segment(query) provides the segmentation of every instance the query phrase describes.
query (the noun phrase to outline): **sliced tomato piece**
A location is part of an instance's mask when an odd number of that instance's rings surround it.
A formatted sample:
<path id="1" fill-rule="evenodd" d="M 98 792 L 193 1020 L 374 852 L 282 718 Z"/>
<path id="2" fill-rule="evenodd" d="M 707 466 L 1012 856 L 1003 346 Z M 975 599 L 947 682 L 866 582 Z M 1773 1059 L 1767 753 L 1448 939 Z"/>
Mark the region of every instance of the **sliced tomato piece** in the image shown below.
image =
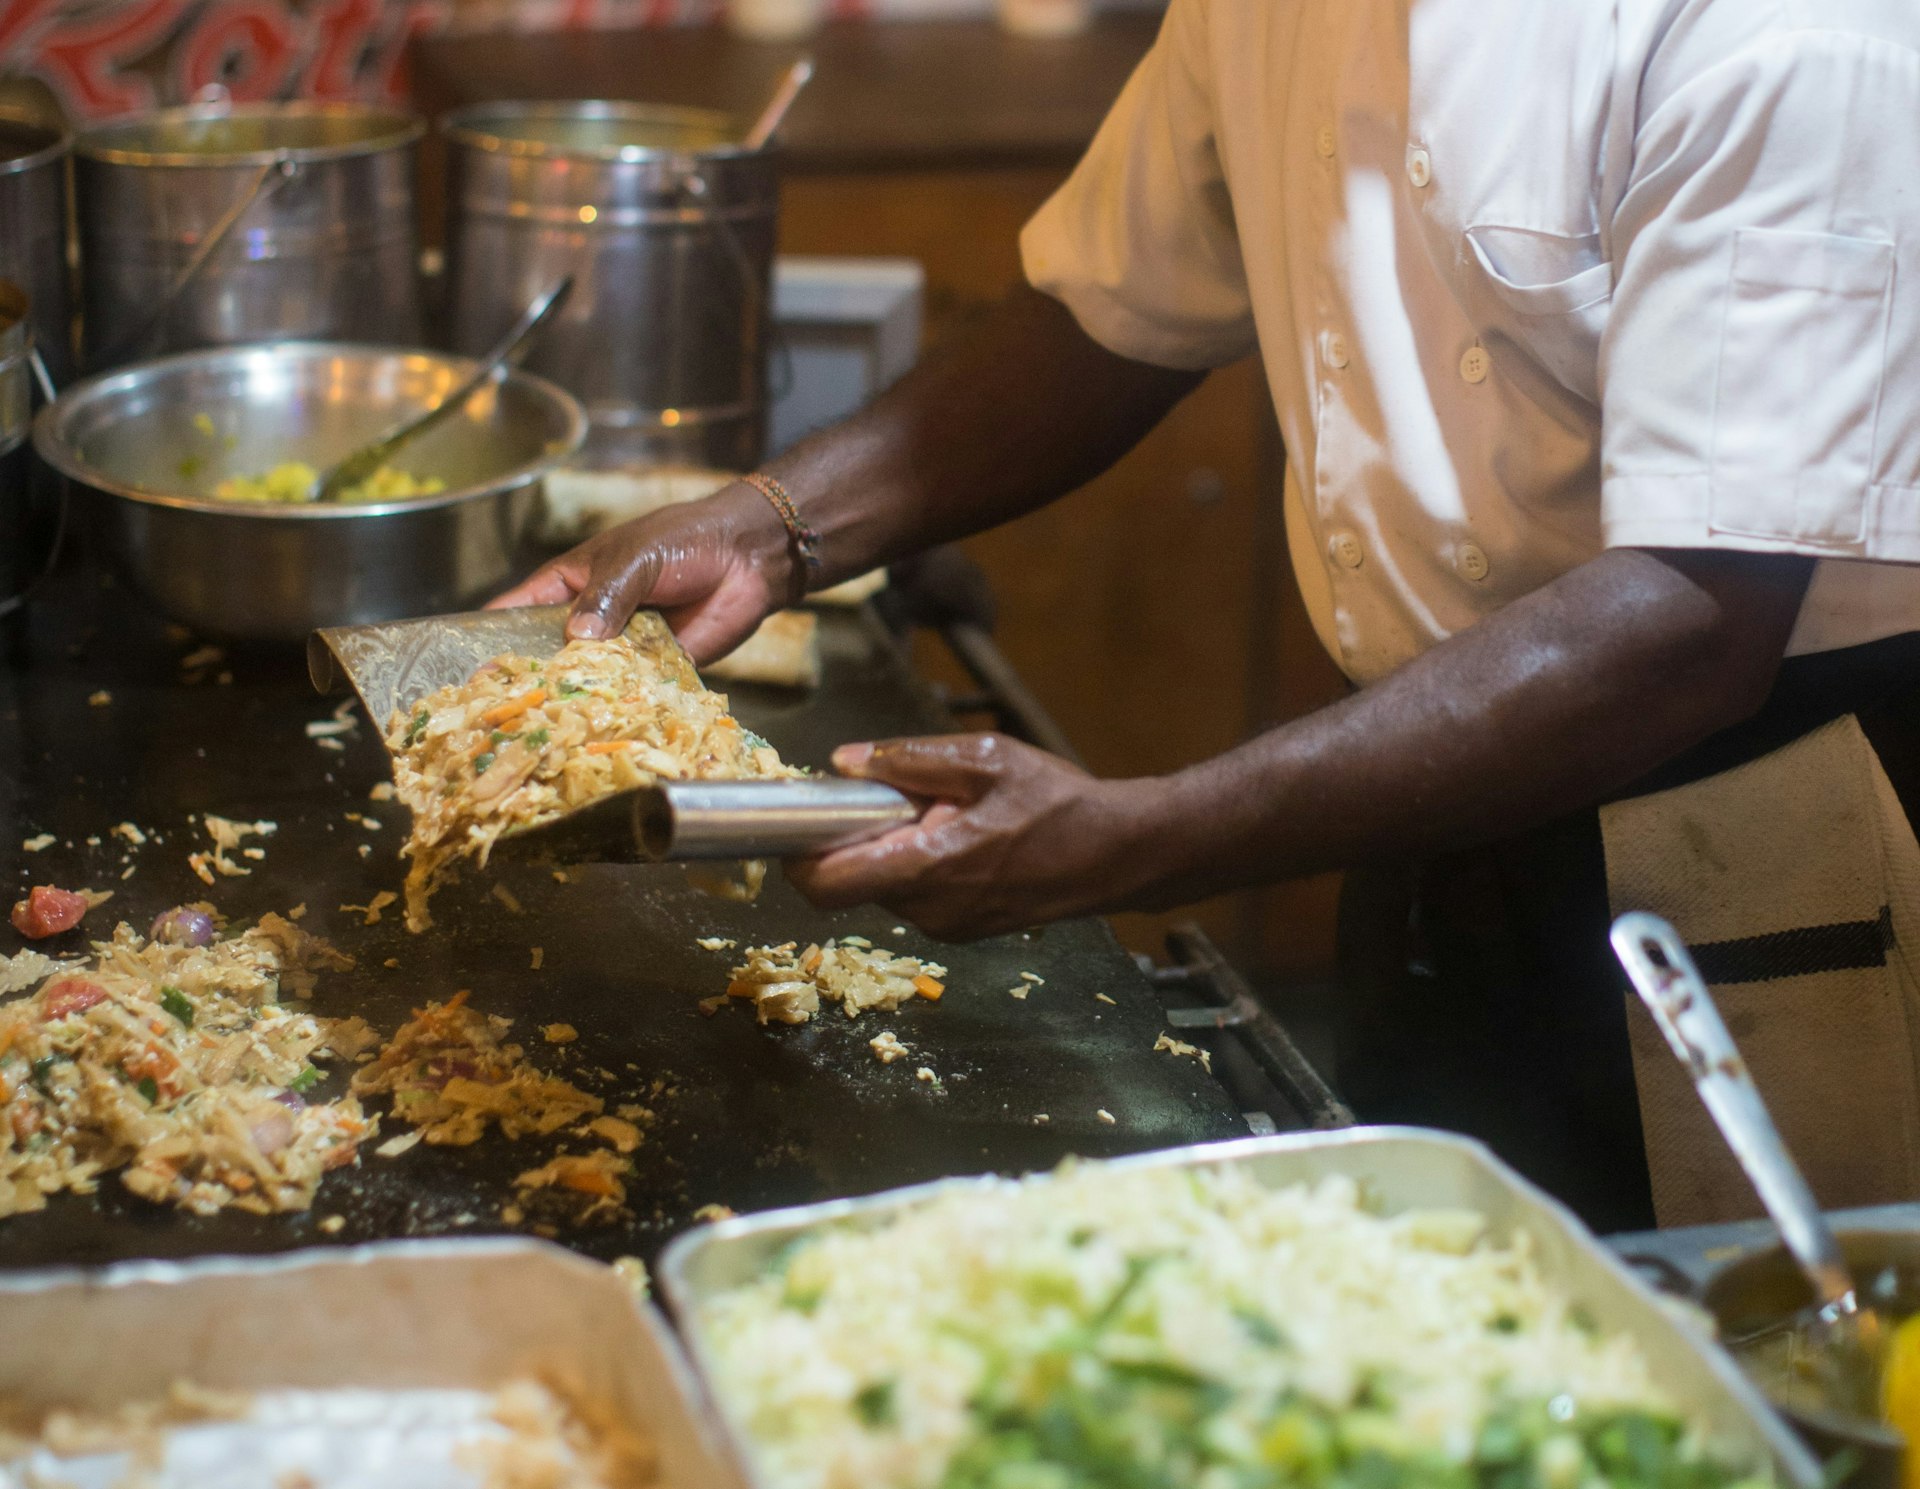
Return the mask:
<path id="1" fill-rule="evenodd" d="M 107 1000 L 108 992 L 99 985 L 81 977 L 63 977 L 50 982 L 43 991 L 43 1018 L 50 1021 L 83 1011 Z"/>
<path id="2" fill-rule="evenodd" d="M 41 939 L 70 930 L 80 923 L 90 906 L 87 896 L 48 885 L 32 887 L 27 898 L 15 903 L 11 913 L 11 923 L 22 935 L 32 939 Z"/>

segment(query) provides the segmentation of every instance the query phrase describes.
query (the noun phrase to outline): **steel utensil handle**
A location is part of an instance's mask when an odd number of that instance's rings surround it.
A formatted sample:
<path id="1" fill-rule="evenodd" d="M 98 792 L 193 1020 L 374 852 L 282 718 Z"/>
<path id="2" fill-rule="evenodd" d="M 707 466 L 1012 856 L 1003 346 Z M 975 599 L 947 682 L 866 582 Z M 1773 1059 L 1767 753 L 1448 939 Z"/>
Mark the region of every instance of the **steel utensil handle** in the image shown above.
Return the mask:
<path id="1" fill-rule="evenodd" d="M 1819 1289 L 1821 1305 L 1851 1313 L 1854 1305 L 1853 1282 L 1840 1249 L 1799 1169 L 1789 1153 L 1684 942 L 1667 922 L 1651 914 L 1635 912 L 1617 918 L 1609 936 L 1619 959 L 1673 1051 L 1688 1070 L 1703 1101 L 1780 1230 L 1784 1243 Z"/>
<path id="2" fill-rule="evenodd" d="M 884 783 L 832 777 L 794 779 L 713 781 L 666 781 L 639 796 L 637 811 L 637 833 L 642 853 L 656 861 L 808 856 L 869 839 L 917 820 L 922 812 L 908 797 Z"/>

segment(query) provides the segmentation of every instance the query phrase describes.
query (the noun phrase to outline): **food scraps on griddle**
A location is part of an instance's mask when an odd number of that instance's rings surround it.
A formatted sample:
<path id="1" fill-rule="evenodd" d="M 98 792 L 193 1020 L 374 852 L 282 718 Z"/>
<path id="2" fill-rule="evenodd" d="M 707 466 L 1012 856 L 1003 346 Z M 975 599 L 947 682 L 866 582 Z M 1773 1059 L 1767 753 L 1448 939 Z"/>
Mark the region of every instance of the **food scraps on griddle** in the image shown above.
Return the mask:
<path id="1" fill-rule="evenodd" d="M 819 1011 L 822 999 L 839 1005 L 850 1019 L 869 1009 L 891 1012 L 915 997 L 937 1002 L 944 993 L 947 969 L 939 964 L 875 948 L 861 938 L 849 937 L 799 949 L 796 942 L 747 949 L 744 963 L 731 969 L 727 995 L 752 1002 L 758 1022 L 804 1023 Z"/>
<path id="2" fill-rule="evenodd" d="M 346 969 L 352 960 L 275 914 L 241 933 L 196 941 L 147 939 L 123 924 L 82 963 L 59 966 L 30 994 L 0 1008 L 0 1216 L 44 1208 L 47 1196 L 63 1190 L 91 1193 L 101 1174 L 119 1169 L 124 1186 L 140 1197 L 206 1214 L 229 1207 L 262 1213 L 307 1209 L 323 1172 L 348 1162 L 375 1127 L 352 1097 L 310 1102 L 305 1094 L 323 1078 L 318 1063 L 342 1052 L 331 1043 L 336 1033 L 349 1049 L 363 1044 L 365 1025 L 320 1019 L 283 1001 L 310 991 L 318 968 Z"/>

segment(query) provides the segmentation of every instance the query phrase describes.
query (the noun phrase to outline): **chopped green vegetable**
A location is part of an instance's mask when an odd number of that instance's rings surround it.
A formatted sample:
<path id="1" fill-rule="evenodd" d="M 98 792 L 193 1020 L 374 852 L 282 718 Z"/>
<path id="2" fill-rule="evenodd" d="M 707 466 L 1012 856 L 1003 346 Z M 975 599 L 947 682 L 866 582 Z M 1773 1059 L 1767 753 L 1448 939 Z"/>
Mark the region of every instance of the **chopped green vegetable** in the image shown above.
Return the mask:
<path id="1" fill-rule="evenodd" d="M 30 1071 L 32 1083 L 44 1093 L 47 1091 L 47 1081 L 53 1068 L 63 1057 L 50 1054 L 31 1061 Z"/>
<path id="2" fill-rule="evenodd" d="M 323 1073 L 315 1066 L 308 1064 L 288 1082 L 288 1089 L 296 1093 L 303 1094 L 319 1082 Z"/>
<path id="3" fill-rule="evenodd" d="M 151 1105 L 157 1105 L 159 1098 L 159 1090 L 156 1081 L 151 1076 L 141 1078 L 137 1083 L 136 1088 L 140 1095 Z"/>
<path id="4" fill-rule="evenodd" d="M 162 987 L 159 1000 L 161 1007 L 185 1026 L 190 1028 L 194 1025 L 195 1014 L 194 1005 L 179 988 L 170 985 Z"/>
<path id="5" fill-rule="evenodd" d="M 490 733 L 489 743 L 496 750 L 503 744 L 519 736 L 499 730 L 495 730 Z"/>
<path id="6" fill-rule="evenodd" d="M 862 1388 L 854 1397 L 852 1402 L 855 1412 L 863 1423 L 870 1428 L 880 1428 L 893 1426 L 897 1420 L 896 1381 L 887 1379 L 874 1382 Z"/>
<path id="7" fill-rule="evenodd" d="M 422 706 L 414 714 L 409 724 L 404 743 L 408 748 L 417 744 L 424 733 L 430 719 L 429 711 Z"/>
<path id="8" fill-rule="evenodd" d="M 537 750 L 545 748 L 550 741 L 550 730 L 544 727 L 533 731 L 525 736 L 524 742 L 529 748 Z"/>
<path id="9" fill-rule="evenodd" d="M 493 751 L 487 751 L 478 756 L 474 762 L 474 766 L 476 775 L 484 774 L 495 762 L 496 756 Z"/>

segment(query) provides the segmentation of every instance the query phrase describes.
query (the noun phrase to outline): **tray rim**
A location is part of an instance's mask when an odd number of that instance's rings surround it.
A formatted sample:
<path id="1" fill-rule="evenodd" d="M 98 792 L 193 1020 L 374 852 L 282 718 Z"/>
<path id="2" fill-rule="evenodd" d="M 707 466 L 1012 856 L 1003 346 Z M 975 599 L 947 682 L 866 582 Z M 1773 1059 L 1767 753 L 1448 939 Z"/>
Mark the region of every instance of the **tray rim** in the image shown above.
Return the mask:
<path id="1" fill-rule="evenodd" d="M 1436 1129 L 1385 1124 L 1229 1139 L 1084 1162 L 1120 1170 L 1240 1165 L 1273 1155 L 1410 1144 L 1463 1158 L 1531 1210 L 1540 1225 L 1559 1231 L 1571 1249 L 1665 1319 L 1675 1342 L 1694 1357 L 1729 1395 L 1759 1445 L 1770 1454 L 1782 1489 L 1823 1489 L 1822 1466 L 1734 1362 L 1711 1338 L 1665 1309 L 1658 1292 L 1593 1234 L 1566 1205 L 1519 1174 L 1477 1139 Z M 733 1471 L 744 1485 L 767 1489 L 745 1432 L 714 1383 L 718 1373 L 698 1321 L 698 1308 L 707 1293 L 688 1275 L 703 1254 L 778 1234 L 795 1236 L 841 1223 L 874 1220 L 946 1194 L 1007 1185 L 1020 1180 L 991 1171 L 945 1178 L 866 1195 L 788 1207 L 718 1221 L 676 1237 L 662 1252 L 655 1273 L 660 1293 Z"/>

